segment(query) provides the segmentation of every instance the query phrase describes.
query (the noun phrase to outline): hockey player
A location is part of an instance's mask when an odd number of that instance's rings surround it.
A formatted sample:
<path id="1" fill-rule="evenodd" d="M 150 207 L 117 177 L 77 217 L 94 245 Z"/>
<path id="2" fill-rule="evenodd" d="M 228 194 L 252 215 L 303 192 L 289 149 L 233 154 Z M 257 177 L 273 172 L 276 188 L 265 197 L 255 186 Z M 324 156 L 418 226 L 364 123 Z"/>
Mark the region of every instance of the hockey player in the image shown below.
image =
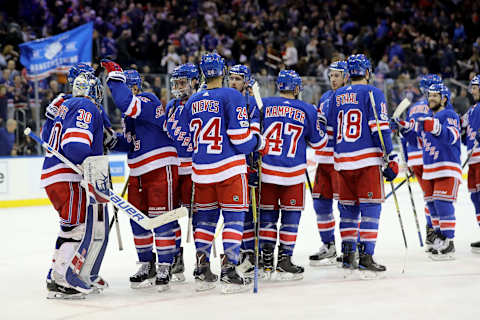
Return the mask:
<path id="1" fill-rule="evenodd" d="M 317 224 L 319 233 L 323 244 L 318 253 L 314 254 L 309 257 L 310 265 L 314 266 L 331 265 L 336 263 L 336 252 L 334 232 L 335 228 L 335 221 L 332 208 L 336 182 L 334 165 L 333 164 L 333 128 L 327 126 L 328 144 L 324 149 L 315 151 L 315 160 L 318 164 L 316 172 L 314 188 L 312 194 L 314 201 L 314 206 L 317 216 Z M 324 93 L 320 99 L 318 106 L 319 111 L 328 115 L 329 100 L 337 89 L 346 85 L 348 78 L 347 61 L 335 61 L 329 67 L 329 76 L 330 84 L 332 89 Z"/>
<path id="2" fill-rule="evenodd" d="M 149 216 L 154 217 L 171 210 L 176 202 L 174 198 L 174 191 L 177 185 L 179 160 L 174 146 L 164 130 L 164 124 L 166 119 L 164 106 L 154 94 L 142 91 L 142 82 L 140 76 L 136 70 L 128 70 L 124 72 L 116 62 L 104 60 L 100 63 L 107 71 L 107 83 L 111 91 L 116 107 L 120 109 L 124 116 L 124 136 L 119 138 L 114 150 L 128 151 L 128 163 L 130 170 L 130 176 L 128 188 L 128 197 L 130 202 Z M 130 279 L 131 287 L 135 289 L 153 285 L 155 283 L 158 291 L 168 290 L 171 276 L 171 269 L 176 249 L 174 227 L 174 221 L 151 230 L 145 230 L 132 220 L 131 225 L 140 266 L 139 270 Z M 156 271 L 155 266 L 156 257 L 153 252 L 154 237 L 158 261 Z"/>
<path id="3" fill-rule="evenodd" d="M 337 171 L 337 186 L 339 200 L 340 222 L 340 231 L 342 239 L 343 268 L 350 269 L 357 269 L 357 262 L 355 258 L 355 251 L 359 245 L 359 257 L 358 268 L 362 271 L 382 272 L 386 270 L 385 266 L 376 263 L 373 259 L 381 210 L 381 204 L 384 200 L 384 192 L 382 170 L 384 165 L 383 174 L 389 182 L 394 179 L 398 172 L 397 156 L 393 152 L 385 98 L 382 91 L 368 84 L 371 77 L 371 63 L 362 53 L 348 57 L 347 66 L 351 83 L 335 91 L 330 100 L 327 124 L 333 128 L 334 144 L 334 166 Z M 377 124 L 369 94 L 370 90 L 373 94 L 379 125 L 383 136 L 384 144 L 387 154 L 383 154 Z"/>
<path id="4" fill-rule="evenodd" d="M 90 257 L 89 242 L 94 231 L 91 222 L 86 224 L 86 215 L 93 219 L 93 214 L 100 215 L 103 207 L 98 205 L 90 192 L 86 192 L 81 183 L 85 179 L 51 154 L 47 153 L 44 161 L 41 178 L 41 186 L 45 188 L 47 195 L 60 216 L 60 231 L 56 243 L 52 267 L 47 278 L 48 298 L 82 298 L 84 294 L 92 292 L 92 285 L 101 278 L 91 278 L 90 269 L 87 275 L 82 273 L 86 261 L 98 261 L 97 272 L 103 258 Z M 73 163 L 79 165 L 90 156 L 103 155 L 103 122 L 99 105 L 101 100 L 97 80 L 91 73 L 83 73 L 74 80 L 72 93 L 73 97 L 56 105 L 56 109 L 51 106 L 47 115 L 49 119 L 42 132 L 42 139 Z M 79 247 L 86 248 L 79 251 Z"/>
<path id="5" fill-rule="evenodd" d="M 180 163 L 178 171 L 179 177 L 179 181 L 177 185 L 176 196 L 180 205 L 190 208 L 191 204 L 192 190 L 192 182 L 191 178 L 192 168 L 192 155 L 193 149 L 188 125 L 185 121 L 187 111 L 185 108 L 185 104 L 189 97 L 194 93 L 198 83 L 199 72 L 196 66 L 192 64 L 185 64 L 175 68 L 171 73 L 170 77 L 172 92 L 175 98 L 169 101 L 166 107 L 167 120 L 166 123 L 167 133 L 174 143 L 179 157 Z M 172 281 L 185 281 L 184 273 L 183 252 L 183 247 L 181 247 L 181 229 L 179 224 L 175 221 L 176 251 L 172 268 Z"/>
<path id="6" fill-rule="evenodd" d="M 233 65 L 229 71 L 229 86 L 239 91 L 245 96 L 250 122 L 251 129 L 260 132 L 259 113 L 255 100 L 251 91 L 251 86 L 255 82 L 251 75 L 250 69 L 245 65 Z M 255 259 L 254 254 L 254 234 L 253 211 L 250 205 L 248 213 L 245 216 L 242 242 L 240 251 L 241 255 L 240 259 L 240 263 L 237 268 L 244 276 L 253 277 Z M 258 153 L 254 153 L 247 155 L 248 171 L 249 171 L 248 178 L 249 186 L 253 188 L 258 188 Z"/>
<path id="7" fill-rule="evenodd" d="M 455 213 L 453 203 L 456 199 L 459 185 L 462 177 L 462 172 L 460 164 L 460 119 L 453 109 L 448 107 L 450 97 L 448 89 L 443 84 L 432 84 L 428 90 L 429 109 L 433 112 L 433 116 L 419 118 L 402 126 L 402 134 L 410 140 L 420 137 L 423 151 L 423 176 L 425 191 L 424 195 L 433 222 L 439 220 L 439 224 L 433 223 L 435 236 L 430 256 L 434 260 L 445 260 L 452 259 L 455 251 L 453 239 L 455 234 Z"/>
<path id="8" fill-rule="evenodd" d="M 251 130 L 244 97 L 236 90 L 229 88 L 222 88 L 225 66 L 224 59 L 216 53 L 210 53 L 202 56 L 200 68 L 206 80 L 207 88 L 193 95 L 186 104 L 186 109 L 190 110 L 189 123 L 194 144 L 192 180 L 195 184 L 195 201 L 197 219 L 194 236 L 197 253 L 197 262 L 194 274 L 197 284 L 197 290 L 206 290 L 214 287 L 217 277 L 210 271 L 209 258 L 216 227 L 221 209 L 224 220 L 223 239 L 224 255 L 221 256 L 221 281 L 223 285 L 222 292 L 227 293 L 245 290 L 250 282 L 238 274 L 235 267 L 238 263 L 240 246 L 242 238 L 244 217 L 248 210 L 247 171 L 245 155 L 262 148 L 263 137 Z"/>
<path id="9" fill-rule="evenodd" d="M 419 118 L 433 115 L 428 106 L 427 91 L 431 84 L 440 84 L 442 80 L 438 75 L 430 74 L 423 77 L 420 81 L 419 88 L 423 95 L 420 99 L 407 109 L 405 121 L 409 122 L 410 120 L 414 121 Z M 422 178 L 423 172 L 423 165 L 422 148 L 418 138 L 410 143 L 404 138 L 402 137 L 401 142 L 404 146 L 405 158 L 409 170 L 414 174 L 422 189 L 425 193 L 424 182 Z M 427 251 L 430 251 L 435 237 L 435 233 L 433 227 L 433 222 L 438 223 L 438 220 L 432 221 L 428 206 L 425 204 L 426 230 L 426 241 Z M 392 129 L 396 128 L 396 124 L 393 124 Z M 398 122 L 397 118 L 393 120 Z"/>
<path id="10" fill-rule="evenodd" d="M 480 76 L 476 75 L 470 82 L 471 93 L 474 99 L 475 103 L 468 111 L 464 122 L 466 127 L 466 142 L 467 148 L 471 156 L 468 162 L 469 166 L 468 175 L 468 187 L 471 199 L 475 208 L 476 220 L 480 226 L 480 149 L 479 145 L 480 137 L 480 88 Z M 471 243 L 472 252 L 476 253 L 480 253 L 480 241 Z"/>
<path id="11" fill-rule="evenodd" d="M 260 219 L 260 245 L 262 252 L 263 269 L 267 278 L 271 277 L 274 267 L 274 251 L 277 240 L 277 224 L 281 213 L 281 223 L 279 235 L 280 243 L 276 268 L 277 275 L 280 280 L 297 280 L 303 278 L 304 268 L 293 264 L 291 259 L 295 245 L 301 213 L 304 208 L 304 202 L 306 159 L 307 144 L 316 150 L 325 147 L 328 141 L 328 137 L 324 130 L 325 117 L 320 118 L 316 107 L 297 99 L 302 89 L 302 81 L 299 75 L 293 70 L 283 70 L 279 73 L 276 84 L 280 95 L 276 97 L 263 98 L 264 110 L 263 130 L 267 145 L 267 153 L 263 156 L 262 165 L 260 206 L 261 210 Z"/>

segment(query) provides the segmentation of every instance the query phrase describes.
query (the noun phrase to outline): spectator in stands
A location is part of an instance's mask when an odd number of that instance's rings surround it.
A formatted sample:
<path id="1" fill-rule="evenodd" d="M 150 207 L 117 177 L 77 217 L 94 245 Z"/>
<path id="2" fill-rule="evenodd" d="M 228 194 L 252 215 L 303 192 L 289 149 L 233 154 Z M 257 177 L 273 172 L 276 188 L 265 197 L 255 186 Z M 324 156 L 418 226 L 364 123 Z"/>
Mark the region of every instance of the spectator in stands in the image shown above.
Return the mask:
<path id="1" fill-rule="evenodd" d="M 0 128 L 0 156 L 5 156 L 16 155 L 16 149 L 14 148 L 15 136 L 15 131 L 17 128 L 17 124 L 15 120 L 11 119 L 8 119 L 5 127 Z"/>
<path id="2" fill-rule="evenodd" d="M 181 60 L 179 55 L 178 55 L 176 51 L 175 46 L 171 45 L 168 48 L 168 54 L 162 58 L 161 62 L 161 66 L 166 68 L 166 73 L 170 74 L 176 66 L 180 65 L 181 64 Z"/>
<path id="3" fill-rule="evenodd" d="M 5 86 L 0 84 L 0 126 L 2 126 L 6 123 L 8 114 L 8 106 L 7 91 Z"/>
<path id="4" fill-rule="evenodd" d="M 286 47 L 285 53 L 283 57 L 283 60 L 286 68 L 295 70 L 295 68 L 298 62 L 298 52 L 296 47 L 295 46 L 293 41 L 289 40 L 290 41 L 287 41 L 285 45 Z"/>

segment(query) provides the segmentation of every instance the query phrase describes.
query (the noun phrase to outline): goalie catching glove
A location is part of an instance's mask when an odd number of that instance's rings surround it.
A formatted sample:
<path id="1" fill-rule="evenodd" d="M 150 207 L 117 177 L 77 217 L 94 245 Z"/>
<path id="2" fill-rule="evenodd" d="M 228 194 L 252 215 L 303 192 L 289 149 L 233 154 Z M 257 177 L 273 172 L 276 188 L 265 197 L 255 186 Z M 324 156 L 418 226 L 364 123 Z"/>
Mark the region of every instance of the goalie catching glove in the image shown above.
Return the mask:
<path id="1" fill-rule="evenodd" d="M 386 179 L 388 182 L 393 181 L 398 174 L 399 170 L 398 160 L 398 156 L 395 154 L 391 153 L 386 157 L 386 161 L 387 163 L 383 170 L 383 175 Z"/>
<path id="2" fill-rule="evenodd" d="M 104 58 L 101 62 L 101 66 L 107 71 L 107 81 L 112 80 L 120 81 L 124 83 L 126 82 L 126 78 L 123 72 L 123 70 L 118 63 L 105 59 Z"/>

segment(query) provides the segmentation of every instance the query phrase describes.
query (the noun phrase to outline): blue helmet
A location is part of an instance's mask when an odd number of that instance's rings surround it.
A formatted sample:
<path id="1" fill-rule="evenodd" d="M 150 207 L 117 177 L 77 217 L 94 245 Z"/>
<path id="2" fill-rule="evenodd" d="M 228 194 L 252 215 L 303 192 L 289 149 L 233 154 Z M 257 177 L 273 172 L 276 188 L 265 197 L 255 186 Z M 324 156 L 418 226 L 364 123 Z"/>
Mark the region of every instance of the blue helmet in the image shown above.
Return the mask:
<path id="1" fill-rule="evenodd" d="M 172 94 L 178 99 L 187 97 L 191 94 L 191 90 L 193 89 L 191 84 L 191 80 L 196 79 L 198 80 L 199 76 L 198 68 L 194 64 L 185 64 L 178 66 L 171 72 L 170 77 L 171 84 L 172 90 Z M 188 79 L 188 86 L 183 86 L 185 87 L 178 88 L 177 80 L 182 79 Z"/>
<path id="2" fill-rule="evenodd" d="M 188 79 L 197 79 L 199 78 L 199 74 L 198 69 L 195 64 L 187 63 L 189 64 L 185 64 L 175 67 L 175 68 L 171 73 L 171 79 L 187 78 Z"/>
<path id="3" fill-rule="evenodd" d="M 80 73 L 84 73 L 84 72 L 93 74 L 94 73 L 94 69 L 89 65 L 84 63 L 78 63 L 73 66 L 70 69 L 67 76 L 67 79 L 71 87 L 72 86 L 75 79 Z"/>
<path id="4" fill-rule="evenodd" d="M 333 70 L 343 72 L 345 78 L 346 77 L 348 76 L 348 69 L 347 62 L 345 61 L 337 61 L 332 63 L 331 63 L 329 67 L 329 70 Z"/>
<path id="5" fill-rule="evenodd" d="M 371 64 L 368 58 L 363 54 L 356 54 L 348 57 L 347 62 L 347 66 L 349 75 L 352 76 L 360 76 L 362 77 L 366 75 L 366 73 L 367 69 L 371 74 Z"/>
<path id="6" fill-rule="evenodd" d="M 471 86 L 475 85 L 480 86 L 480 75 L 475 75 L 477 76 L 474 76 L 471 80 L 469 84 Z"/>
<path id="7" fill-rule="evenodd" d="M 447 98 L 447 104 L 450 99 L 450 92 L 448 88 L 444 84 L 440 83 L 433 83 L 428 89 L 428 94 L 432 93 L 436 93 L 440 94 L 443 99 L 443 97 Z"/>
<path id="8" fill-rule="evenodd" d="M 302 91 L 303 90 L 302 81 L 301 77 L 293 70 L 281 70 L 277 78 L 277 87 L 279 91 L 294 91 L 297 86 L 299 87 L 300 91 Z"/>
<path id="9" fill-rule="evenodd" d="M 200 68 L 205 78 L 212 78 L 219 77 L 224 75 L 225 64 L 224 60 L 218 53 L 214 52 L 212 53 L 204 54 L 201 59 Z"/>
<path id="10" fill-rule="evenodd" d="M 229 74 L 233 74 L 242 75 L 244 78 L 244 82 L 248 85 L 249 85 L 251 78 L 251 73 L 249 67 L 245 65 L 238 64 L 231 67 L 229 71 Z"/>
<path id="11" fill-rule="evenodd" d="M 435 74 L 428 74 L 424 76 L 423 76 L 419 84 L 420 91 L 425 94 L 425 93 L 429 88 L 432 84 L 438 84 L 442 83 L 442 81 L 441 77 Z"/>
<path id="12" fill-rule="evenodd" d="M 451 94 L 449 88 L 444 84 L 439 84 L 442 86 L 441 91 L 441 93 L 442 97 L 446 97 L 447 101 L 447 104 L 450 100 L 450 98 Z"/>
<path id="13" fill-rule="evenodd" d="M 132 88 L 134 84 L 135 86 L 136 84 L 140 91 L 141 89 L 142 91 L 142 80 L 138 71 L 133 69 L 123 71 L 126 78 L 126 83 L 129 88 Z"/>

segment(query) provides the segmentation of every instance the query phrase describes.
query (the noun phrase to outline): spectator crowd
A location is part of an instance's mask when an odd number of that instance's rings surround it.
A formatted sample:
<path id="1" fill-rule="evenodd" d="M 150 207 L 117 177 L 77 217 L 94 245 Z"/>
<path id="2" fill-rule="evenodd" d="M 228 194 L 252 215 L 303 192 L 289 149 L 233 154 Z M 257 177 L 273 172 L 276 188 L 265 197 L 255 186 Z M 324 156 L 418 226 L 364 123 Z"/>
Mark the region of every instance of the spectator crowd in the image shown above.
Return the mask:
<path id="1" fill-rule="evenodd" d="M 472 0 L 413 0 L 379 1 L 372 0 L 314 1 L 286 0 L 183 0 L 20 0 L 16 1 L 0 0 L 0 121 L 4 127 L 7 120 L 7 101 L 11 101 L 16 109 L 25 110 L 23 124 L 31 120 L 30 101 L 33 97 L 33 84 L 27 79 L 25 70 L 19 61 L 19 43 L 58 34 L 90 21 L 94 21 L 93 58 L 110 57 L 124 66 L 134 66 L 147 75 L 147 82 L 158 95 L 164 97 L 161 79 L 147 74 L 169 73 L 176 65 L 188 62 L 197 63 L 203 51 L 217 50 L 226 60 L 228 65 L 240 63 L 250 65 L 253 75 L 276 75 L 281 68 L 294 69 L 303 76 L 325 77 L 327 68 L 332 58 L 360 52 L 368 54 L 372 60 L 376 77 L 380 79 L 417 79 L 428 72 L 466 82 L 480 71 L 480 1 Z M 66 78 L 60 74 L 41 81 L 39 87 L 42 110 L 59 92 L 65 90 Z M 467 91 L 460 89 L 455 94 L 459 104 L 468 104 Z M 23 154 L 28 148 L 18 148 L 18 153 Z"/>

